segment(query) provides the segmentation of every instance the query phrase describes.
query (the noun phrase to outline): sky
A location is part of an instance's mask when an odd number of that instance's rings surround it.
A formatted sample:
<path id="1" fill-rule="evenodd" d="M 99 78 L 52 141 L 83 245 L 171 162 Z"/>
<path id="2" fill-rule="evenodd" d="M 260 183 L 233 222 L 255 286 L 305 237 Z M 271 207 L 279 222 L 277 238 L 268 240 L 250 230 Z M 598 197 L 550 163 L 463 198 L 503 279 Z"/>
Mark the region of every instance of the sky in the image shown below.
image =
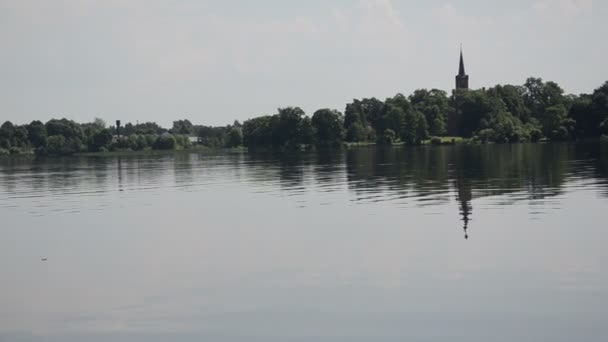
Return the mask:
<path id="1" fill-rule="evenodd" d="M 438 88 L 451 92 L 457 71 L 459 48 L 463 45 L 466 68 L 472 89 L 499 84 L 523 84 L 527 77 L 533 76 L 557 82 L 568 93 L 589 93 L 608 80 L 606 60 L 608 53 L 608 0 L 522 0 L 500 1 L 476 0 L 447 1 L 369 0 L 102 0 L 0 0 L 0 122 L 7 120 L 20 124 L 36 120 L 64 117 L 87 123 L 98 117 L 111 124 L 118 118 L 124 122 L 153 121 L 167 127 L 175 120 L 187 118 L 196 124 L 223 125 L 261 115 L 275 113 L 279 107 L 300 106 L 311 116 L 319 108 L 343 109 L 353 98 L 376 97 L 383 99 L 401 93 L 408 95 L 418 88 Z"/>

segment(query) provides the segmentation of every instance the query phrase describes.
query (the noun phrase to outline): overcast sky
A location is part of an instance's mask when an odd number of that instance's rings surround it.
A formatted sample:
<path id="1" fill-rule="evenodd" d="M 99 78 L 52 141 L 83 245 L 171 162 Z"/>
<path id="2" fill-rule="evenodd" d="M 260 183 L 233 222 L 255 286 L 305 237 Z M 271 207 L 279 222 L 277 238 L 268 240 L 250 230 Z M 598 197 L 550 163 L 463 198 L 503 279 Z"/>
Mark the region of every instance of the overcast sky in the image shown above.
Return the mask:
<path id="1" fill-rule="evenodd" d="M 83 123 L 99 117 L 107 121 L 155 121 L 167 127 L 175 119 L 188 118 L 196 124 L 222 125 L 260 115 L 274 113 L 279 106 L 300 106 L 309 114 L 326 107 L 344 110 L 344 105 L 355 98 L 376 96 L 383 99 L 400 92 L 408 95 L 417 88 L 438 88 L 451 91 L 458 65 L 459 44 L 463 43 L 466 67 L 472 88 L 508 83 L 522 84 L 529 75 L 558 82 L 568 93 L 590 92 L 608 79 L 608 0 L 521 0 L 499 1 L 477 0 L 448 1 L 348 0 L 197 0 L 170 1 L 150 0 L 49 1 L 0 0 L 0 121 L 9 120 L 19 123 L 65 116 Z"/>

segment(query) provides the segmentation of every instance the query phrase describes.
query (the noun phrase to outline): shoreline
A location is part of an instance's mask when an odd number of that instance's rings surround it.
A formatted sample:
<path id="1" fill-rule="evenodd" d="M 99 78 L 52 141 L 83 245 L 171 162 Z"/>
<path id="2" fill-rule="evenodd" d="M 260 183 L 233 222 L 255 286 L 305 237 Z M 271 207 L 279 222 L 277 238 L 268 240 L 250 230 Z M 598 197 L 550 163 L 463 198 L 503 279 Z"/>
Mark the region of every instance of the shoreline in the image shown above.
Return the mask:
<path id="1" fill-rule="evenodd" d="M 163 155 L 189 153 L 215 153 L 222 152 L 226 153 L 245 152 L 278 152 L 282 153 L 293 152 L 301 152 L 331 149 L 343 149 L 377 147 L 378 148 L 403 148 L 430 147 L 464 145 L 478 146 L 487 145 L 504 145 L 566 143 L 568 144 L 591 143 L 608 143 L 608 139 L 586 139 L 574 141 L 559 141 L 543 140 L 536 142 L 530 142 L 532 141 L 509 143 L 481 142 L 461 137 L 439 137 L 441 142 L 434 142 L 430 139 L 424 141 L 418 145 L 409 145 L 403 142 L 396 142 L 390 145 L 386 145 L 375 142 L 343 142 L 341 145 L 333 147 L 305 147 L 293 149 L 286 149 L 267 147 L 248 148 L 243 146 L 228 148 L 224 147 L 220 148 L 198 145 L 183 149 L 163 150 L 156 149 L 134 150 L 124 150 L 93 152 L 81 152 L 65 155 L 51 155 L 39 156 L 35 154 L 33 149 L 18 153 L 14 153 L 0 154 L 0 160 L 5 159 L 20 158 L 45 159 L 49 158 L 53 159 L 57 158 L 74 157 L 113 157 L 147 155 Z"/>

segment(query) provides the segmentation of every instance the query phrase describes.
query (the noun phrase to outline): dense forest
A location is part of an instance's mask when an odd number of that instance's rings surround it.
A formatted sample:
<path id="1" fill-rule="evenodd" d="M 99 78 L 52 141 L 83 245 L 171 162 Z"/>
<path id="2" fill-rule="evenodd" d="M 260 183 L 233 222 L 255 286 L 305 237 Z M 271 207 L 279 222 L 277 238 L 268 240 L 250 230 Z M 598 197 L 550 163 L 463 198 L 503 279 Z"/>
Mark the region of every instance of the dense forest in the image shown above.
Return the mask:
<path id="1" fill-rule="evenodd" d="M 308 116 L 298 107 L 279 108 L 276 114 L 259 116 L 240 123 L 236 121 L 230 125 L 219 127 L 195 125 L 188 120 L 175 121 L 169 130 L 151 122 L 109 126 L 100 118 L 90 123 L 79 123 L 65 119 L 53 119 L 45 123 L 36 120 L 24 125 L 14 125 L 7 120 L 0 127 L 0 155 L 26 153 L 41 155 L 65 155 L 82 152 L 160 149 L 186 149 L 191 147 L 193 141 L 199 145 L 210 147 L 267 147 L 283 149 L 337 146 L 347 143 L 375 143 L 388 145 L 398 143 L 413 145 L 428 143 L 436 144 L 453 141 L 452 137 L 461 137 L 472 143 L 509 143 L 545 140 L 575 140 L 608 138 L 608 81 L 590 94 L 568 95 L 554 82 L 545 82 L 539 78 L 529 78 L 522 86 L 502 85 L 475 90 L 458 90 L 449 96 L 445 91 L 421 89 L 416 91 L 408 97 L 398 94 L 383 101 L 375 98 L 356 99 L 346 105 L 344 113 L 333 109 L 321 109 Z"/>

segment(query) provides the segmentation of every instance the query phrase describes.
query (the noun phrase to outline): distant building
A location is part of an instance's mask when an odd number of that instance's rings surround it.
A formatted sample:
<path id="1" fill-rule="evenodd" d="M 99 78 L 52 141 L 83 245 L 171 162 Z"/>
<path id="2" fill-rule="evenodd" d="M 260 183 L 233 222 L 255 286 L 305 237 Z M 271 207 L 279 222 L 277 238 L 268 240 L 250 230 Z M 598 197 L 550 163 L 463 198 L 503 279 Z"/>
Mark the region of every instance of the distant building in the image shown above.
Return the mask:
<path id="1" fill-rule="evenodd" d="M 461 47 L 460 54 L 459 71 L 457 76 L 455 77 L 456 85 L 456 90 L 468 90 L 469 88 L 469 76 L 465 73 L 465 69 L 463 57 L 462 48 Z"/>
<path id="2" fill-rule="evenodd" d="M 460 51 L 460 55 L 459 68 L 458 73 L 455 78 L 455 88 L 453 91 L 454 107 L 448 114 L 447 127 L 448 135 L 453 136 L 457 136 L 461 135 L 460 128 L 461 116 L 462 114 L 458 104 L 459 102 L 457 97 L 463 92 L 469 91 L 469 76 L 466 74 L 462 49 L 461 47 Z"/>

